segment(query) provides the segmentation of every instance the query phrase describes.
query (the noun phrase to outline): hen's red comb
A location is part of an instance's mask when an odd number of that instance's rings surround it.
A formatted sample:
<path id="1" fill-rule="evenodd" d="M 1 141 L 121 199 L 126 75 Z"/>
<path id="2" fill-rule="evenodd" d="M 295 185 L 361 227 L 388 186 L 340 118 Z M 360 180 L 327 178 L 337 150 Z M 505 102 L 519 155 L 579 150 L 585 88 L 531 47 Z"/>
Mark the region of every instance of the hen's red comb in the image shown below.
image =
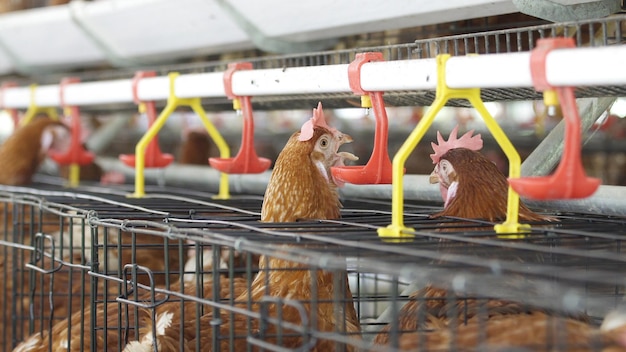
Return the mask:
<path id="1" fill-rule="evenodd" d="M 313 109 L 313 116 L 306 122 L 303 125 L 300 132 L 299 141 L 307 141 L 313 137 L 315 127 L 321 127 L 325 128 L 334 134 L 338 131 L 337 130 L 329 126 L 326 121 L 324 115 L 322 108 L 322 104 L 323 103 L 319 102 L 317 108 Z"/>
<path id="2" fill-rule="evenodd" d="M 441 157 L 451 149 L 461 148 L 465 148 L 476 151 L 480 150 L 483 146 L 483 141 L 479 133 L 472 137 L 473 129 L 464 134 L 461 138 L 457 138 L 458 128 L 458 124 L 451 132 L 447 142 L 444 140 L 439 131 L 437 133 L 437 140 L 438 144 L 431 142 L 431 145 L 435 153 L 430 155 L 431 158 L 434 164 L 438 163 Z"/>

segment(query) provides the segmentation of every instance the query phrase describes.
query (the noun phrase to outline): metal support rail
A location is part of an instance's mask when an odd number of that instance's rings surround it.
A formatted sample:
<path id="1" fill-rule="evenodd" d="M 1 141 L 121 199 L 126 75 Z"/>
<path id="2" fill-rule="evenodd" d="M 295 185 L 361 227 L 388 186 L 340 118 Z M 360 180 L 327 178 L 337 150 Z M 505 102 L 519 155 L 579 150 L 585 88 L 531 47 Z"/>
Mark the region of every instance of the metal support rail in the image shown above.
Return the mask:
<path id="1" fill-rule="evenodd" d="M 540 201 L 524 200 L 526 204 L 536 208 L 559 211 L 601 214 L 609 216 L 626 216 L 626 187 L 602 185 L 595 194 L 585 199 L 558 201 Z M 210 167 L 174 164 L 162 171 L 148 170 L 145 175 L 146 180 L 151 183 L 156 183 L 159 178 L 163 178 L 165 183 L 170 187 L 198 188 L 212 192 L 218 192 L 220 173 Z M 404 175 L 404 184 L 411 185 L 403 190 L 404 199 L 441 203 L 441 196 L 438 186 L 429 183 L 427 175 Z M 229 179 L 231 192 L 236 193 L 263 196 L 271 173 L 266 172 L 262 174 L 246 175 L 231 175 Z M 358 185 L 346 184 L 340 191 L 341 196 L 349 199 L 366 198 L 386 200 L 391 199 L 392 189 L 391 185 Z M 105 169 L 119 171 L 130 177 L 134 176 L 134 171 L 124 165 L 118 159 L 100 157 L 97 162 Z M 12 190 L 16 187 L 0 186 L 0 190 Z M 112 192 L 109 188 L 101 187 L 102 192 Z M 45 177 L 37 176 L 37 180 L 44 181 Z M 60 180 L 55 178 L 56 182 Z"/>

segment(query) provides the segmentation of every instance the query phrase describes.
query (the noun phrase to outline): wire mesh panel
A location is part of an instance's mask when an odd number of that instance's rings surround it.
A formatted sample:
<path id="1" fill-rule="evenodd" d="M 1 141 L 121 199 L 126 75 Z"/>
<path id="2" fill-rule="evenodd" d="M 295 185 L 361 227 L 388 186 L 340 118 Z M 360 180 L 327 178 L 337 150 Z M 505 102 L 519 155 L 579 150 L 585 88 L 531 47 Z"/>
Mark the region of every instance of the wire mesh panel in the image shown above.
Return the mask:
<path id="1" fill-rule="evenodd" d="M 46 270 L 52 268 L 54 264 L 50 257 L 45 258 L 35 255 L 34 246 L 42 247 L 51 243 L 52 237 L 41 235 L 47 231 L 53 231 L 58 228 L 62 220 L 58 215 L 38 208 L 38 201 L 37 197 L 16 198 L 12 195 L 3 192 L 0 196 L 1 215 L 2 223 L 0 239 L 3 245 L 0 250 L 2 282 L 2 296 L 0 300 L 1 321 L 2 327 L 0 334 L 0 345 L 3 350 L 9 350 L 12 345 L 20 341 L 35 330 L 53 322 L 48 307 L 48 296 L 43 294 L 41 287 L 52 282 L 41 281 L 42 277 L 37 275 L 26 266 L 35 261 L 45 261 Z"/>
<path id="2" fill-rule="evenodd" d="M 20 346 L 24 350 L 92 350 L 96 351 L 193 350 L 215 351 L 266 350 L 402 350 L 454 350 L 521 347 L 538 350 L 599 350 L 616 340 L 598 329 L 605 316 L 621 304 L 624 294 L 624 273 L 626 258 L 622 252 L 626 218 L 570 213 L 549 214 L 557 220 L 534 223 L 531 232 L 519 238 L 507 238 L 493 232 L 493 223 L 475 220 L 431 217 L 441 207 L 428 204 L 407 202 L 404 215 L 408 226 L 416 229 L 414 238 L 393 243 L 377 237 L 376 228 L 390 223 L 389 202 L 363 199 L 344 200 L 341 220 L 307 221 L 280 223 L 259 223 L 261 200 L 258 196 L 236 196 L 229 200 L 216 200 L 200 192 L 190 196 L 174 190 L 140 199 L 127 199 L 124 192 L 90 188 L 70 195 L 44 190 L 36 196 L 21 195 L 34 201 L 36 211 L 71 208 L 81 211 L 62 212 L 48 228 L 36 226 L 38 232 L 22 260 L 23 279 L 36 284 L 20 292 L 26 299 L 22 316 L 5 316 L 5 324 L 28 323 L 9 343 L 14 346 L 31 333 L 36 333 Z M 3 244 L 2 251 L 11 249 L 10 240 Z"/>

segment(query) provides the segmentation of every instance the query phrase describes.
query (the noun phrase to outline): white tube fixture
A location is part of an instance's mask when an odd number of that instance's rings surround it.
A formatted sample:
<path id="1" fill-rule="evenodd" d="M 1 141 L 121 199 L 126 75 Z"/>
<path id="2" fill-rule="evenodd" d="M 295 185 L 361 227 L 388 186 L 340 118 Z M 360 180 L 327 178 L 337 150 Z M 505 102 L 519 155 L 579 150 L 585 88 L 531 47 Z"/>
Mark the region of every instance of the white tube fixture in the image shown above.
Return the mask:
<path id="1" fill-rule="evenodd" d="M 573 86 L 616 85 L 622 85 L 626 84 L 626 70 L 624 66 L 626 63 L 626 45 L 620 45 L 595 48 L 586 48 L 563 50 L 556 50 L 550 53 L 546 60 L 546 72 L 548 82 L 554 85 Z"/>
<path id="2" fill-rule="evenodd" d="M 46 85 L 42 86 L 38 86 L 36 90 L 35 97 L 35 101 L 38 106 L 51 107 L 60 106 L 60 94 L 59 85 Z"/>
<path id="3" fill-rule="evenodd" d="M 24 108 L 28 107 L 31 99 L 30 94 L 30 87 L 16 87 L 9 89 L 5 89 L 3 93 L 4 108 Z"/>
<path id="4" fill-rule="evenodd" d="M 348 64 L 343 64 L 339 65 L 335 65 L 273 69 L 241 71 L 233 73 L 233 90 L 235 94 L 243 96 L 302 94 L 350 92 L 348 76 Z"/>
<path id="5" fill-rule="evenodd" d="M 67 105 L 82 105 L 105 104 L 121 103 L 125 102 L 132 101 L 131 79 L 125 80 L 117 80 L 69 84 L 65 88 L 65 101 Z"/>
<path id="6" fill-rule="evenodd" d="M 240 71 L 233 73 L 233 93 L 240 96 L 252 96 L 350 92 L 347 64 L 318 66 Z M 626 60 L 626 45 L 595 48 L 556 49 L 548 54 L 546 62 L 548 81 L 555 86 L 580 86 L 626 84 L 626 70 L 621 68 Z M 448 60 L 446 70 L 447 85 L 452 88 L 496 88 L 533 87 L 530 72 L 530 52 L 453 57 Z M 437 78 L 435 59 L 419 59 L 365 63 L 361 71 L 362 88 L 368 91 L 417 90 L 435 89 Z M 130 79 L 125 80 L 94 82 L 72 84 L 67 87 L 67 102 L 74 105 L 132 102 Z M 222 72 L 180 75 L 175 82 L 175 93 L 180 98 L 203 97 L 225 97 Z M 140 100 L 166 100 L 169 94 L 169 79 L 165 76 L 142 79 L 137 86 Z M 5 108 L 26 108 L 30 100 L 30 91 L 23 87 L 5 89 Z M 58 85 L 38 86 L 35 101 L 40 106 L 59 106 Z"/>
<path id="7" fill-rule="evenodd" d="M 430 90 L 435 89 L 437 77 L 437 68 L 435 59 L 423 59 L 421 60 L 404 60 L 380 62 L 374 62 L 363 65 L 361 71 L 361 87 L 366 91 L 382 91 L 405 90 Z"/>
<path id="8" fill-rule="evenodd" d="M 175 82 L 175 92 L 179 98 L 210 97 L 225 97 L 225 92 L 223 82 L 223 77 L 225 75 L 221 72 L 219 73 L 208 73 L 184 75 L 178 77 Z"/>
<path id="9" fill-rule="evenodd" d="M 139 81 L 137 87 L 137 94 L 140 101 L 149 101 L 164 100 L 168 99 L 170 86 L 169 85 L 169 79 L 166 75 L 161 77 L 156 77 L 144 78 Z"/>
<path id="10" fill-rule="evenodd" d="M 533 87 L 530 68 L 530 52 L 524 52 L 522 53 L 513 53 L 473 56 L 466 56 L 452 57 L 447 61 L 446 70 L 446 81 L 449 87 L 458 89 L 467 88 L 500 88 Z"/>

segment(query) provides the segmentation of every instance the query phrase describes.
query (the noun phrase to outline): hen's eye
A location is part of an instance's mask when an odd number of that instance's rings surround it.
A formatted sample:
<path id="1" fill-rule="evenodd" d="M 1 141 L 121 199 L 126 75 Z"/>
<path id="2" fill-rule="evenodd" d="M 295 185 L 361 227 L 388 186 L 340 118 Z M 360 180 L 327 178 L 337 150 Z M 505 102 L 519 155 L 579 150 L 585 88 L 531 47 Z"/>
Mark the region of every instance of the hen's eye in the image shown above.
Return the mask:
<path id="1" fill-rule="evenodd" d="M 325 138 L 324 138 L 320 140 L 320 145 L 321 147 L 325 147 L 328 146 L 328 140 Z"/>

